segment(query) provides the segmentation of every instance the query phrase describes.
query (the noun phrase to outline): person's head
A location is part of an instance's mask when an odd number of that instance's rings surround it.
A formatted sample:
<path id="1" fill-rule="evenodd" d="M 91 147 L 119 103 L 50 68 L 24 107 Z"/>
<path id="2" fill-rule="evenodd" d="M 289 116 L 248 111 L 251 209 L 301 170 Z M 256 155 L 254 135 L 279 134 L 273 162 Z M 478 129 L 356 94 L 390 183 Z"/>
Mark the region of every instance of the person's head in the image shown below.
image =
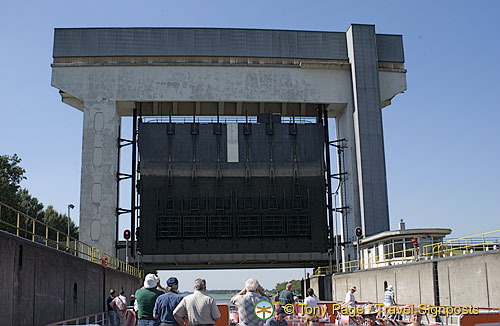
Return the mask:
<path id="1" fill-rule="evenodd" d="M 132 299 L 130 300 L 135 300 L 135 295 L 133 294 L 131 294 L 130 298 Z"/>
<path id="2" fill-rule="evenodd" d="M 206 283 L 205 279 L 201 278 L 199 278 L 194 281 L 194 289 L 200 291 L 206 291 Z"/>
<path id="3" fill-rule="evenodd" d="M 393 286 L 392 285 L 388 285 L 386 289 L 386 290 L 391 291 L 393 290 Z"/>
<path id="4" fill-rule="evenodd" d="M 304 325 L 307 326 L 312 326 L 319 325 L 319 317 L 316 315 L 306 315 L 305 319 L 304 320 Z"/>
<path id="5" fill-rule="evenodd" d="M 292 289 L 292 283 L 287 283 L 286 288 L 286 290 L 291 291 Z"/>
<path id="6" fill-rule="evenodd" d="M 279 322 L 281 322 L 287 315 L 284 310 L 283 307 L 279 307 L 281 308 L 276 309 L 274 315 L 275 320 Z"/>
<path id="7" fill-rule="evenodd" d="M 412 326 L 417 326 L 421 325 L 421 314 L 417 313 L 413 313 L 410 318 L 410 322 Z"/>
<path id="8" fill-rule="evenodd" d="M 245 283 L 245 289 L 249 292 L 257 292 L 258 289 L 260 285 L 257 279 L 253 278 L 249 278 Z"/>
<path id="9" fill-rule="evenodd" d="M 157 286 L 158 280 L 158 279 L 155 274 L 147 274 L 144 281 L 144 287 L 147 288 L 154 288 Z"/>
<path id="10" fill-rule="evenodd" d="M 311 297 L 315 296 L 314 291 L 312 288 L 308 288 L 306 292 L 307 294 L 307 296 Z"/>
<path id="11" fill-rule="evenodd" d="M 356 292 L 356 286 L 351 286 L 350 289 L 351 294 L 352 293 Z"/>
<path id="12" fill-rule="evenodd" d="M 363 316 L 365 320 L 365 325 L 368 326 L 375 326 L 376 324 L 376 313 L 372 313 L 372 314 L 365 315 Z"/>
<path id="13" fill-rule="evenodd" d="M 109 294 L 110 296 L 114 296 L 115 294 L 116 293 L 114 289 L 110 289 Z"/>
<path id="14" fill-rule="evenodd" d="M 170 277 L 167 281 L 166 283 L 169 291 L 171 291 L 176 292 L 178 289 L 178 279 L 175 277 Z"/>
<path id="15" fill-rule="evenodd" d="M 122 297 L 125 293 L 126 292 L 122 289 L 121 288 L 120 295 L 122 295 Z"/>
<path id="16" fill-rule="evenodd" d="M 365 325 L 370 326 L 375 326 L 376 322 L 376 318 L 377 312 L 372 310 L 373 306 L 371 305 L 369 306 L 367 306 L 364 308 L 363 317 L 365 320 Z"/>

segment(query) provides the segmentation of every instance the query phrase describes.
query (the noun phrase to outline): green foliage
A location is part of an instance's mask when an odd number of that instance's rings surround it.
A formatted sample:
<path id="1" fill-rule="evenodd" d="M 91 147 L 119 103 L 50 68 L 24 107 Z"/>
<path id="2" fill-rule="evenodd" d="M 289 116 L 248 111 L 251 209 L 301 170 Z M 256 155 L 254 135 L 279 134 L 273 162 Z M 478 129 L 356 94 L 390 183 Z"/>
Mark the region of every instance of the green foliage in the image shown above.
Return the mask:
<path id="1" fill-rule="evenodd" d="M 23 179 L 27 179 L 24 176 L 25 170 L 18 165 L 22 161 L 15 153 L 13 156 L 3 155 L 0 156 L 0 201 L 8 205 L 16 207 L 19 199 L 17 194 L 20 188 L 20 183 Z"/>
<path id="2" fill-rule="evenodd" d="M 43 220 L 44 214 L 44 210 L 43 212 L 44 205 L 38 201 L 38 199 L 30 195 L 27 189 L 23 188 L 23 189 L 18 190 L 18 209 L 23 212 L 29 216 L 38 220 Z"/>
<path id="3" fill-rule="evenodd" d="M 0 202 L 20 211 L 33 218 L 39 221 L 47 224 L 51 227 L 63 233 L 67 233 L 67 226 L 68 220 L 67 215 L 58 213 L 50 204 L 44 211 L 44 205 L 35 197 L 31 195 L 27 189 L 21 188 L 20 184 L 22 180 L 27 178 L 23 175 L 26 171 L 18 164 L 22 161 L 15 153 L 13 156 L 3 155 L 0 156 Z M 10 224 L 15 225 L 16 216 L 10 212 L 2 212 L 2 218 Z M 27 230 L 31 230 L 31 223 L 28 218 L 21 217 L 20 226 Z M 72 220 L 70 226 L 70 233 L 71 237 L 78 238 L 78 228 Z M 41 236 L 45 236 L 45 228 L 40 226 L 36 226 L 35 233 Z M 56 232 L 49 232 L 49 237 L 55 240 L 56 236 Z"/>
<path id="4" fill-rule="evenodd" d="M 53 206 L 50 204 L 44 212 L 43 222 L 50 226 L 64 233 L 67 233 L 67 227 L 68 219 L 66 214 L 61 214 L 54 210 Z M 78 228 L 75 224 L 71 219 L 70 226 L 70 237 L 78 238 Z"/>
<path id="5" fill-rule="evenodd" d="M 301 288 L 301 280 L 292 280 L 288 282 L 285 282 L 277 283 L 274 290 L 277 291 L 281 291 L 285 289 L 287 283 L 291 283 L 292 285 L 292 292 L 300 292 Z"/>

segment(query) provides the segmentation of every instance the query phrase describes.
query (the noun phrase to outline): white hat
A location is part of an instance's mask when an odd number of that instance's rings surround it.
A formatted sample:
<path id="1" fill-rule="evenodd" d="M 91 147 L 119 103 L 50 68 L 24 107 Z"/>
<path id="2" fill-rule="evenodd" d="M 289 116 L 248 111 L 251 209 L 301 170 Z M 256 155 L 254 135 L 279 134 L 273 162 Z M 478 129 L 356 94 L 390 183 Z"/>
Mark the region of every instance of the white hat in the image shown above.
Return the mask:
<path id="1" fill-rule="evenodd" d="M 144 287 L 147 288 L 155 288 L 157 285 L 157 279 L 156 275 L 152 274 L 147 274 L 144 281 Z"/>
<path id="2" fill-rule="evenodd" d="M 393 286 L 392 285 L 388 285 L 386 289 L 387 290 L 392 291 L 393 290 Z"/>
<path id="3" fill-rule="evenodd" d="M 370 305 L 365 306 L 363 309 L 363 311 L 362 315 L 367 316 L 371 315 L 375 315 L 379 312 L 378 311 L 373 309 L 375 305 L 370 304 Z"/>

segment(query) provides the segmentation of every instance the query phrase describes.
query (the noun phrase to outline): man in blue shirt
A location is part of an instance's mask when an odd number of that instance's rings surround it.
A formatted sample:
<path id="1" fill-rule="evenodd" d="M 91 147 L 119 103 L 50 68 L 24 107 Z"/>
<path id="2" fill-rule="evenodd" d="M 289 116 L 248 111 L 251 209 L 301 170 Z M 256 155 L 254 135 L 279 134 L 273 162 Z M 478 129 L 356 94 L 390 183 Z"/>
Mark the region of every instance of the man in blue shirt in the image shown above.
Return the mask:
<path id="1" fill-rule="evenodd" d="M 288 326 L 288 322 L 285 319 L 286 316 L 288 316 L 285 312 L 282 306 L 275 311 L 274 316 L 267 320 L 265 324 L 265 326 Z"/>
<path id="2" fill-rule="evenodd" d="M 108 325 L 111 326 L 115 326 L 116 313 L 115 309 L 111 303 L 112 303 L 115 297 L 115 291 L 114 289 L 110 289 L 108 299 L 107 297 L 106 303 L 107 301 L 108 319 Z"/>
<path id="3" fill-rule="evenodd" d="M 157 299 L 154 308 L 153 313 L 153 317 L 160 320 L 160 326 L 176 326 L 178 325 L 173 315 L 174 310 L 183 298 L 182 296 L 178 294 L 178 280 L 174 277 L 170 277 L 167 281 L 167 285 L 168 289 L 167 293 L 160 295 Z"/>

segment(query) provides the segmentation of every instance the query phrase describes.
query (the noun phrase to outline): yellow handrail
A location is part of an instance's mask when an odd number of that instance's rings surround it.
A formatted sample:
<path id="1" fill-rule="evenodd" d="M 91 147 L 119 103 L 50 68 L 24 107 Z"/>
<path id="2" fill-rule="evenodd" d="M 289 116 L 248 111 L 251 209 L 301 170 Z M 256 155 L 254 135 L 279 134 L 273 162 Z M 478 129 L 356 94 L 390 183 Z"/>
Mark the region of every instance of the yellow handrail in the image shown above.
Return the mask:
<path id="1" fill-rule="evenodd" d="M 134 276 L 142 277 L 144 272 L 131 265 L 126 266 L 126 264 L 99 250 L 74 238 L 69 235 L 54 228 L 20 211 L 0 202 L 0 229 L 19 236 L 25 235 L 22 237 L 49 247 L 54 247 L 58 250 L 63 250 L 71 253 L 76 256 L 104 266 L 126 272 Z M 26 228 L 21 227 L 21 216 L 25 219 Z M 64 236 L 65 241 L 61 244 L 60 233 Z M 74 248 L 69 247 L 72 240 L 74 244 Z M 15 218 L 9 217 L 9 211 Z M 55 234 L 55 240 L 50 236 Z M 31 229 L 28 229 L 29 222 L 31 225 Z M 41 231 L 44 227 L 45 232 Z"/>
<path id="2" fill-rule="evenodd" d="M 485 251 L 492 245 L 500 245 L 498 238 L 500 238 L 500 230 L 491 231 L 455 239 L 445 240 L 441 242 L 427 245 L 421 247 L 420 251 L 417 255 L 415 248 L 411 248 L 399 251 L 386 253 L 379 255 L 356 260 L 349 261 L 339 264 L 339 272 L 349 272 L 364 269 L 402 263 L 412 262 L 420 260 L 427 260 L 436 257 L 443 257 L 447 256 L 469 254 L 470 250 Z M 337 272 L 335 264 L 331 272 L 328 266 L 317 267 L 314 271 L 315 275 L 329 274 Z M 498 234 L 499 237 L 493 240 L 487 240 L 485 235 Z M 465 246 L 460 243 L 465 241 Z M 473 242 L 477 239 L 477 243 Z"/>

